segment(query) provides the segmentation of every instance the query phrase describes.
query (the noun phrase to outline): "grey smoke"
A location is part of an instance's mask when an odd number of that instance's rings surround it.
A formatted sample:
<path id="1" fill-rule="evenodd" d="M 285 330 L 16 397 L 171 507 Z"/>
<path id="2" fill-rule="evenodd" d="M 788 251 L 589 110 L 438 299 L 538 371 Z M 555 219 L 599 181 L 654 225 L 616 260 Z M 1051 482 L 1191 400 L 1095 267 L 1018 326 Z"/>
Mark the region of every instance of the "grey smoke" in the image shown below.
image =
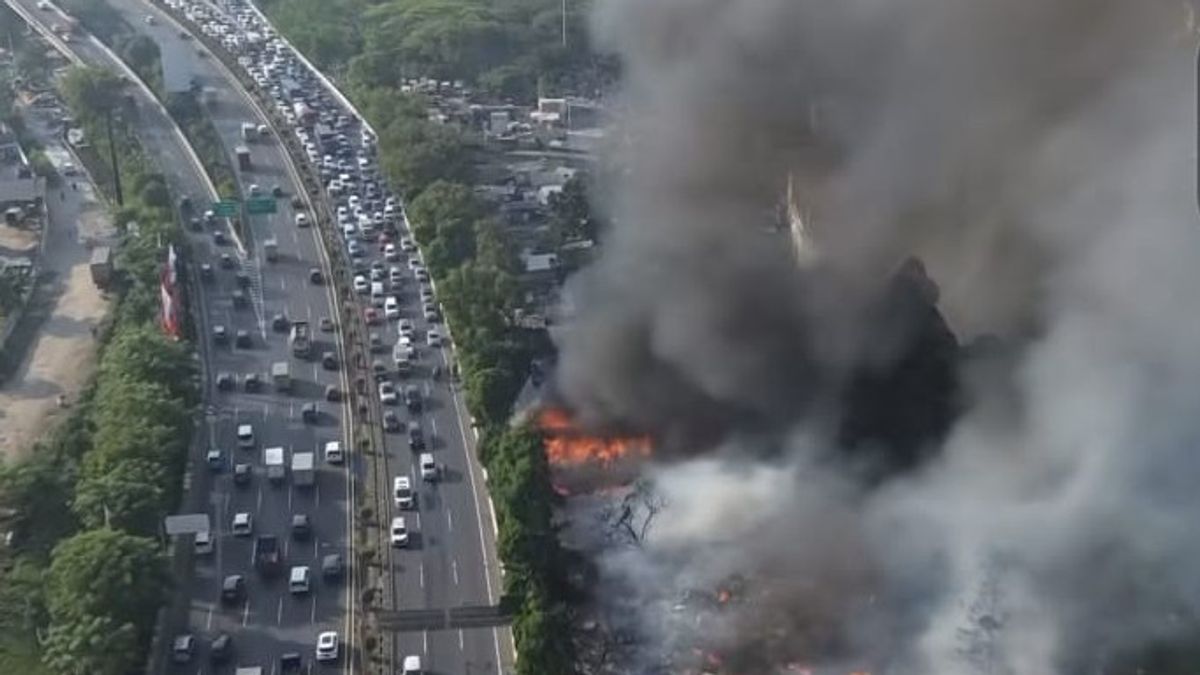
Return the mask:
<path id="1" fill-rule="evenodd" d="M 668 594 L 740 571 L 780 587 L 751 611 L 726 616 L 705 638 L 747 645 L 767 632 L 754 616 L 796 616 L 795 643 L 816 627 L 836 634 L 814 642 L 809 662 L 874 665 L 878 672 L 949 675 L 984 672 L 1047 675 L 1103 672 L 1117 655 L 1197 629 L 1200 577 L 1196 573 L 1200 420 L 1200 237 L 1195 210 L 1193 44 L 1181 3 L 1160 0 L 597 0 L 595 32 L 626 64 L 624 145 L 611 159 L 623 172 L 607 188 L 614 224 L 601 259 L 575 283 L 579 314 L 563 340 L 559 388 L 587 420 L 713 441 L 716 463 L 662 466 L 656 480 L 674 498 L 646 547 L 604 557 L 606 576 L 645 593 L 641 626 L 662 645 L 702 636 L 655 613 Z M 1012 339 L 1011 368 L 978 369 L 968 379 L 972 401 L 934 460 L 918 471 L 867 490 L 819 461 L 846 372 L 898 349 L 868 320 L 891 269 L 915 252 L 942 288 L 940 307 L 962 337 L 990 331 Z M 788 172 L 800 177 L 820 265 L 799 269 L 782 237 L 765 231 Z M 789 448 L 782 463 L 759 466 L 754 449 L 762 442 Z M 778 478 L 745 502 L 746 472 L 770 471 Z M 715 483 L 732 489 L 725 498 L 703 499 Z M 819 145 L 808 142 L 815 110 Z M 684 533 L 721 531 L 722 541 Z"/>

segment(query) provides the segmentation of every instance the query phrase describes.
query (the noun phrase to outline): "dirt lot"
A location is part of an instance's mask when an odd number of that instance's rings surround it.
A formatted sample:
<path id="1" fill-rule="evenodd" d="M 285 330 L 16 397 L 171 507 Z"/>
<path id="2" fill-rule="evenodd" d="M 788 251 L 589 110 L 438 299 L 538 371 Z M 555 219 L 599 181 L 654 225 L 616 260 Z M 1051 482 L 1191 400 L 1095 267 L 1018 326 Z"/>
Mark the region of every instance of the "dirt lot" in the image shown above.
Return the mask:
<path id="1" fill-rule="evenodd" d="M 106 212 L 89 185 L 80 179 L 75 190 L 68 182 L 63 191 L 52 190 L 48 198 L 50 224 L 44 255 L 43 270 L 31 309 L 31 320 L 27 322 L 28 344 L 26 355 L 9 380 L 0 385 L 0 457 L 13 457 L 27 451 L 62 411 L 63 405 L 70 406 L 94 370 L 96 342 L 92 332 L 109 308 L 109 302 L 92 283 L 88 267 L 92 241 L 109 237 L 112 229 Z"/>

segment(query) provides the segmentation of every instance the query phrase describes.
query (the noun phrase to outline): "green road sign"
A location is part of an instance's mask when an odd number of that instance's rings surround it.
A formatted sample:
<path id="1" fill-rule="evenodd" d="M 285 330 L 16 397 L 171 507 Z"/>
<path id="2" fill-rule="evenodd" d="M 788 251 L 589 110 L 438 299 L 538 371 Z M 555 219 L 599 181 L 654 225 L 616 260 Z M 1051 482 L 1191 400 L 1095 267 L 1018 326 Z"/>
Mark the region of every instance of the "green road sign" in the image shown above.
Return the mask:
<path id="1" fill-rule="evenodd" d="M 245 201 L 247 214 L 252 215 L 271 214 L 276 212 L 276 201 L 272 198 L 252 198 Z"/>
<path id="2" fill-rule="evenodd" d="M 213 203 L 211 207 L 216 216 L 225 217 L 232 217 L 237 215 L 239 208 L 239 203 L 235 200 L 221 200 Z"/>

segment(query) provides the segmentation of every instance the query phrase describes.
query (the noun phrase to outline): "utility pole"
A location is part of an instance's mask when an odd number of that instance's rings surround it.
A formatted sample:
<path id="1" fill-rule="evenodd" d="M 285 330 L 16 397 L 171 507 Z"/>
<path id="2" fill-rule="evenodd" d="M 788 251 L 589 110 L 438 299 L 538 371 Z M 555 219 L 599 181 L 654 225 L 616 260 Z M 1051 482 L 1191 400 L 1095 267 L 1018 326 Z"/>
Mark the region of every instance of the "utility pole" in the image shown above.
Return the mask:
<path id="1" fill-rule="evenodd" d="M 118 205 L 123 207 L 123 198 L 120 178 L 119 167 L 113 135 L 112 120 L 112 111 L 108 110 L 105 115 L 107 136 L 110 152 L 110 160 L 113 176 L 115 197 Z"/>

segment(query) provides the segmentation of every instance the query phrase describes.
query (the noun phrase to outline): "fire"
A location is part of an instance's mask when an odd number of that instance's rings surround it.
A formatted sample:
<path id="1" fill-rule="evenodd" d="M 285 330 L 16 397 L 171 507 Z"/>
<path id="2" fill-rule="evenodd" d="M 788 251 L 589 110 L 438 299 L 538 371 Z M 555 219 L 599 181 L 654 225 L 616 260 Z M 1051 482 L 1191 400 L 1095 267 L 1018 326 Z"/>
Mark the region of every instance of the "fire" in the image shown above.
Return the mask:
<path id="1" fill-rule="evenodd" d="M 606 466 L 624 457 L 648 456 L 651 450 L 650 439 L 646 437 L 611 438 L 588 436 L 580 431 L 566 411 L 556 408 L 545 408 L 538 414 L 538 425 L 546 434 L 545 447 L 549 462 L 556 465 L 576 465 L 588 463 L 597 463 Z"/>

